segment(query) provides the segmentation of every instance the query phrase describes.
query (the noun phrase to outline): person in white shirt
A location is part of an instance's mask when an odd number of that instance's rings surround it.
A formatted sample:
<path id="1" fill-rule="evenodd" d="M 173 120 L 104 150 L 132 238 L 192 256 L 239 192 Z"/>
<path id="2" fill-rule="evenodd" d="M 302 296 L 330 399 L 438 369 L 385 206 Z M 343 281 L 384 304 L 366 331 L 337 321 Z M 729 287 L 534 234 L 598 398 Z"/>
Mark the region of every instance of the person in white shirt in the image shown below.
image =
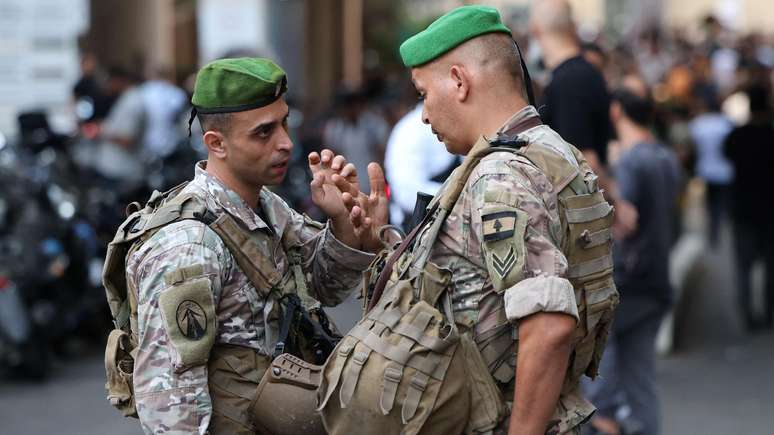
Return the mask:
<path id="1" fill-rule="evenodd" d="M 444 180 L 459 163 L 458 157 L 448 152 L 444 144 L 434 135 L 430 126 L 422 122 L 422 104 L 418 104 L 415 108 L 402 117 L 394 127 L 387 142 L 385 161 L 387 179 L 389 183 L 391 196 L 390 219 L 393 224 L 401 225 L 409 220 L 414 208 L 417 192 L 435 195 Z"/>
<path id="2" fill-rule="evenodd" d="M 696 165 L 696 174 L 706 182 L 706 203 L 709 220 L 709 240 L 712 247 L 717 244 L 720 225 L 727 210 L 731 184 L 734 177 L 734 168 L 723 153 L 723 142 L 733 128 L 733 124 L 722 112 L 713 92 L 705 90 L 699 99 L 699 114 L 689 123 L 689 130 L 691 138 L 696 147 L 697 160 Z"/>
<path id="3" fill-rule="evenodd" d="M 141 141 L 142 145 L 142 150 L 149 158 L 164 158 L 173 152 L 180 141 L 184 137 L 178 126 L 180 116 L 184 109 L 188 107 L 187 95 L 182 89 L 174 84 L 170 73 L 163 69 L 159 69 L 151 80 L 143 83 L 140 87 L 145 113 L 145 122 L 143 134 Z"/>

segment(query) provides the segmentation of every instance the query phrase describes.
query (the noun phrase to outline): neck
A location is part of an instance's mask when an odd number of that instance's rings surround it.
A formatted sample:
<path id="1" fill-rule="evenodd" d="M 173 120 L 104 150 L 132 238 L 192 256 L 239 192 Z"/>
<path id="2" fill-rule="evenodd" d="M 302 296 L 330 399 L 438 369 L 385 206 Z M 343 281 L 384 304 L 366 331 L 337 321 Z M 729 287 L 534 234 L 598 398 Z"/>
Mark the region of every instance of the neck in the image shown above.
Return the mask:
<path id="1" fill-rule="evenodd" d="M 259 193 L 263 186 L 256 186 L 248 185 L 241 181 L 225 168 L 220 161 L 211 158 L 207 160 L 206 172 L 219 180 L 228 188 L 233 191 L 253 210 L 257 210 L 259 199 Z"/>
<path id="2" fill-rule="evenodd" d="M 620 144 L 623 149 L 629 149 L 640 143 L 650 142 L 653 141 L 653 137 L 649 130 L 633 123 L 627 120 L 621 120 L 616 126 L 616 130 Z"/>
<path id="3" fill-rule="evenodd" d="M 521 97 L 517 95 L 510 98 L 496 97 L 487 98 L 487 101 L 496 103 L 485 106 L 487 110 L 480 111 L 473 119 L 474 124 L 476 127 L 476 136 L 471 144 L 475 143 L 479 136 L 484 135 L 489 138 L 493 138 L 501 127 L 515 114 L 527 106 L 526 101 Z"/>
<path id="4" fill-rule="evenodd" d="M 547 68 L 551 71 L 568 59 L 580 55 L 581 51 L 580 47 L 575 39 L 568 35 L 546 35 L 540 42 L 543 53 L 543 58 Z"/>

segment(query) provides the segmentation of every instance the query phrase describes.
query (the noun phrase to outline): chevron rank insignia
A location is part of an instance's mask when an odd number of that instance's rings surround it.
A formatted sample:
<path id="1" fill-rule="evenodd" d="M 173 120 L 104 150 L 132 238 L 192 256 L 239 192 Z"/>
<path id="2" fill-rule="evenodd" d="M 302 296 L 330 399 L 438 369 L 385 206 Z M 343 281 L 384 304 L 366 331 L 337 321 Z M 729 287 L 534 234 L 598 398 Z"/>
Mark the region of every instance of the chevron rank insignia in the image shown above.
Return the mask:
<path id="1" fill-rule="evenodd" d="M 529 218 L 527 213 L 515 207 L 498 203 L 486 203 L 481 212 L 482 226 L 482 246 L 489 275 L 496 291 L 503 291 L 522 279 L 526 259 L 524 237 Z"/>
<path id="2" fill-rule="evenodd" d="M 506 255 L 502 258 L 495 253 L 492 254 L 492 267 L 502 280 L 505 277 L 514 265 L 517 259 L 512 245 Z"/>
<path id="3" fill-rule="evenodd" d="M 484 241 L 488 242 L 500 240 L 512 237 L 514 233 L 517 215 L 516 211 L 501 211 L 482 215 L 483 231 Z"/>

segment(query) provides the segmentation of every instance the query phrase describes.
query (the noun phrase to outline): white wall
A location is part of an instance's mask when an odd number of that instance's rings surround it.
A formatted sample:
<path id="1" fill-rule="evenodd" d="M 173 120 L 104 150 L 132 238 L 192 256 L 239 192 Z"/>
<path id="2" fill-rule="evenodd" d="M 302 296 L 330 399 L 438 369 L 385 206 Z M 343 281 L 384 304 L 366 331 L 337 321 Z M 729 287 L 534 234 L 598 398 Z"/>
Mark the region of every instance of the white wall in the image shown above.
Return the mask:
<path id="1" fill-rule="evenodd" d="M 197 18 L 199 49 L 199 60 L 201 65 L 222 56 L 225 52 L 235 49 L 244 49 L 255 50 L 264 55 L 271 57 L 269 50 L 269 4 L 269 0 L 198 0 L 197 5 Z"/>
<path id="2" fill-rule="evenodd" d="M 70 116 L 69 105 L 72 88 L 79 76 L 79 66 L 77 36 L 87 28 L 89 16 L 87 0 L 0 0 L 0 131 L 9 136 L 15 135 L 17 128 L 16 114 L 20 111 L 35 109 L 47 110 L 53 128 L 62 131 L 74 128 L 74 119 Z"/>

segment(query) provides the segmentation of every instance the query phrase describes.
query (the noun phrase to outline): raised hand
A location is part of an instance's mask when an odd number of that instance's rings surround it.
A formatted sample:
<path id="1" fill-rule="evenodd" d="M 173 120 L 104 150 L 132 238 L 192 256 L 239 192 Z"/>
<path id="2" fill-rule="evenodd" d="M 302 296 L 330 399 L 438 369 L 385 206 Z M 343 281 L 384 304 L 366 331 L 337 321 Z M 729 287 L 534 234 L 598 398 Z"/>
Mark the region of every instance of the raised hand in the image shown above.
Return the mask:
<path id="1" fill-rule="evenodd" d="M 349 217 L 355 236 L 359 238 L 362 244 L 362 249 L 373 252 L 377 252 L 383 248 L 379 235 L 379 229 L 388 223 L 389 213 L 389 206 L 385 188 L 386 184 L 383 170 L 379 164 L 371 162 L 368 167 L 368 173 L 370 188 L 370 196 L 361 192 L 356 184 L 357 177 L 346 178 L 345 173 L 332 175 L 333 180 L 340 191 L 343 203 L 349 212 Z"/>
<path id="2" fill-rule="evenodd" d="M 355 192 L 359 191 L 356 169 L 352 164 L 347 162 L 343 155 L 335 155 L 331 150 L 325 149 L 319 153 L 313 152 L 308 155 L 308 162 L 313 178 L 310 184 L 313 202 L 327 215 L 332 218 L 347 217 L 349 213 L 342 200 L 341 191 L 335 186 L 333 178 L 334 174 L 344 179 Z"/>
<path id="3" fill-rule="evenodd" d="M 308 162 L 313 178 L 310 184 L 313 203 L 319 207 L 331 220 L 331 229 L 333 233 L 340 241 L 349 246 L 358 249 L 363 248 L 360 238 L 356 236 L 349 220 L 349 209 L 343 204 L 342 193 L 334 183 L 334 175 L 348 184 L 355 191 L 359 191 L 356 169 L 352 164 L 347 162 L 343 155 L 335 156 L 331 150 L 324 149 L 319 154 L 315 152 L 309 154 Z"/>

